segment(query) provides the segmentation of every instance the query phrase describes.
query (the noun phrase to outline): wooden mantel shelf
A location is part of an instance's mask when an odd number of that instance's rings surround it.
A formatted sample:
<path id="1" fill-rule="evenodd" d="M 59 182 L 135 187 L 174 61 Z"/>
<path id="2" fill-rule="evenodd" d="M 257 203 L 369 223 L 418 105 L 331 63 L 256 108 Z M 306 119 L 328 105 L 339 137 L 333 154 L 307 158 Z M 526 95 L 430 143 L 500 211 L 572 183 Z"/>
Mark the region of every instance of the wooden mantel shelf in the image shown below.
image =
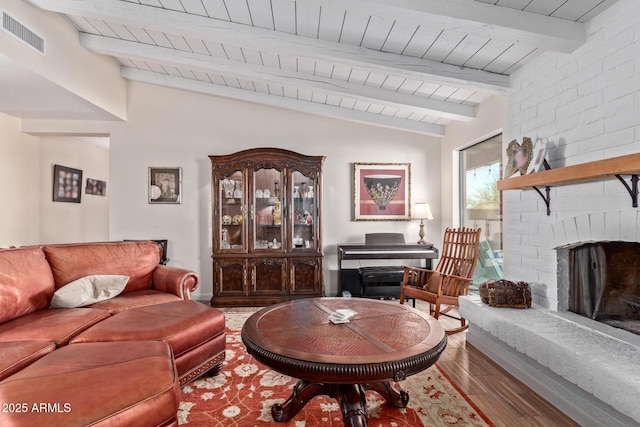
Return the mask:
<path id="1" fill-rule="evenodd" d="M 635 175 L 640 174 L 640 153 L 585 163 L 577 165 L 548 170 L 521 176 L 499 180 L 497 185 L 499 190 L 509 190 L 562 185 L 592 181 L 616 177 L 616 175 Z"/>
<path id="2" fill-rule="evenodd" d="M 640 153 L 639 153 L 576 165 L 547 170 L 522 176 L 499 180 L 497 186 L 500 191 L 533 188 L 542 197 L 547 207 L 547 215 L 550 215 L 550 187 L 555 186 L 601 180 L 615 177 L 623 184 L 631 196 L 633 207 L 638 207 L 638 183 L 640 172 Z M 631 184 L 627 184 L 622 175 L 631 175 Z M 546 195 L 538 188 L 545 187 Z"/>

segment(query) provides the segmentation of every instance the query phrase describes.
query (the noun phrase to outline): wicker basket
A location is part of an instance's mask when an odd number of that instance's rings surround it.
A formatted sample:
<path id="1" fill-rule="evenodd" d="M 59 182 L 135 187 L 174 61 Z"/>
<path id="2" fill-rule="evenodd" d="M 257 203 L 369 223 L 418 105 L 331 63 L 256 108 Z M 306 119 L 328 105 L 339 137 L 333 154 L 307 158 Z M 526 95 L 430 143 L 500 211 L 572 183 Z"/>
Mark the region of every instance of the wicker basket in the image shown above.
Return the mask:
<path id="1" fill-rule="evenodd" d="M 529 284 L 525 282 L 513 282 L 506 280 L 500 280 L 483 283 L 479 287 L 479 294 L 483 302 L 493 307 L 526 308 L 531 307 L 532 300 L 531 297 L 531 290 Z"/>

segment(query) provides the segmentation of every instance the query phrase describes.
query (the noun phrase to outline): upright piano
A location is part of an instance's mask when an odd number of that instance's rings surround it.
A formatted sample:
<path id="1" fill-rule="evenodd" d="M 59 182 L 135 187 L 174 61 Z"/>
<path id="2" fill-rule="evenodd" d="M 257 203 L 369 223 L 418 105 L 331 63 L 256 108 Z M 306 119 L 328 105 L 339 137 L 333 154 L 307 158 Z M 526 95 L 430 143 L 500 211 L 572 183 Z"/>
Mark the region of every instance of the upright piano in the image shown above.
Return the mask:
<path id="1" fill-rule="evenodd" d="M 358 268 L 343 268 L 343 261 L 352 260 L 381 260 L 380 266 L 385 264 L 381 261 L 393 259 L 421 259 L 425 260 L 423 267 L 430 269 L 432 268 L 432 259 L 439 258 L 438 249 L 430 245 L 398 243 L 388 244 L 342 244 L 338 245 L 338 296 L 342 296 L 343 291 L 349 291 L 353 297 L 361 296 L 382 297 L 399 295 L 399 288 L 396 284 L 396 289 L 384 289 L 380 286 L 378 290 L 381 294 L 362 295 L 362 290 L 361 275 Z"/>

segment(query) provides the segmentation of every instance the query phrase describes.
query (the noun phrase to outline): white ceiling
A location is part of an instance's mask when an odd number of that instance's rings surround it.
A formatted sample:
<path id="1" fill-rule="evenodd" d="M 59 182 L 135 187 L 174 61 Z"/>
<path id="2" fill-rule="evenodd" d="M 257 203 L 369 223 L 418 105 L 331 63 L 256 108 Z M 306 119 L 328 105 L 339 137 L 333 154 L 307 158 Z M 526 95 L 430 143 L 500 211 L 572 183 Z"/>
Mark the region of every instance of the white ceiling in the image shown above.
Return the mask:
<path id="1" fill-rule="evenodd" d="M 115 117 L 91 103 L 69 91 L 55 84 L 38 74 L 20 65 L 6 56 L 0 54 L 0 112 L 23 119 L 82 120 L 115 120 Z"/>
<path id="2" fill-rule="evenodd" d="M 335 117 L 441 136 L 449 122 L 474 120 L 476 107 L 493 94 L 506 94 L 509 88 L 509 75 L 544 51 L 571 52 L 583 43 L 586 37 L 585 23 L 618 0 L 214 0 L 28 0 L 33 4 L 47 10 L 62 13 L 79 29 L 82 45 L 95 52 L 116 57 L 122 66 L 122 76 L 129 79 Z"/>

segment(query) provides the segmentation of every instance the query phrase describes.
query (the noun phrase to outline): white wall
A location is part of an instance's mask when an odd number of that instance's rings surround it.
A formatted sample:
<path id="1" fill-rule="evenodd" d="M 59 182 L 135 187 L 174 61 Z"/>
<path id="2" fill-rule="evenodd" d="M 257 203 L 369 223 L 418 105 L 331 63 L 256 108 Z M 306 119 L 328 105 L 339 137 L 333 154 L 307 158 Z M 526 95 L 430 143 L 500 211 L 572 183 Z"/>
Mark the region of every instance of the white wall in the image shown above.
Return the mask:
<path id="1" fill-rule="evenodd" d="M 441 196 L 441 228 L 460 226 L 459 209 L 460 194 L 459 171 L 459 151 L 470 146 L 494 136 L 507 127 L 508 121 L 508 111 L 507 98 L 502 96 L 493 96 L 478 107 L 476 120 L 468 122 L 453 122 L 447 126 L 445 136 L 441 141 Z"/>
<path id="2" fill-rule="evenodd" d="M 528 136 L 534 139 L 548 138 L 553 142 L 547 158 L 553 168 L 640 152 L 640 130 L 640 2 L 633 0 L 621 0 L 588 24 L 588 41 L 572 54 L 546 53 L 537 58 L 512 75 L 512 92 L 509 98 L 509 127 L 507 141 Z M 555 245 L 554 225 L 563 219 L 589 213 L 609 212 L 635 218 L 638 210 L 631 207 L 631 200 L 623 186 L 616 179 L 556 187 L 551 189 L 551 216 L 546 216 L 545 207 L 539 196 L 533 191 L 505 191 L 505 277 L 512 280 L 524 280 L 534 283 L 534 301 L 543 306 L 557 308 L 557 263 Z"/>
<path id="3" fill-rule="evenodd" d="M 23 134 L 20 129 L 21 121 L 10 116 L 0 113 L 0 178 L 2 193 L 0 200 L 0 247 L 16 246 L 37 244 L 39 240 L 40 227 L 39 220 L 39 197 L 40 165 L 39 138 Z"/>
<path id="4" fill-rule="evenodd" d="M 40 210 L 40 236 L 39 243 L 61 243 L 103 241 L 109 240 L 109 150 L 89 143 L 81 139 L 72 137 L 42 137 L 40 147 L 41 151 L 40 166 L 41 176 L 39 184 Z M 52 202 L 52 188 L 53 168 L 55 164 L 83 170 L 81 203 Z M 97 179 L 107 182 L 107 196 L 87 195 L 85 189 L 87 178 Z"/>
<path id="5" fill-rule="evenodd" d="M 428 222 L 427 237 L 434 242 L 441 241 L 439 214 L 440 206 L 440 148 L 437 138 L 352 123 L 139 83 L 130 82 L 128 86 L 129 106 L 127 122 L 111 129 L 110 173 L 111 212 L 110 221 L 111 239 L 168 239 L 170 264 L 195 270 L 201 275 L 202 283 L 196 298 L 209 298 L 212 292 L 211 229 L 211 171 L 208 155 L 230 153 L 253 147 L 277 147 L 294 150 L 305 154 L 326 156 L 324 167 L 324 207 L 325 281 L 328 295 L 337 291 L 336 273 L 328 274 L 327 269 L 336 270 L 336 243 L 363 241 L 366 232 L 404 232 L 408 240 L 417 238 L 418 222 L 352 222 L 352 162 L 412 162 L 412 194 L 414 199 L 424 199 L 430 202 L 436 214 L 436 220 Z M 147 170 L 149 166 L 183 167 L 183 203 L 179 205 L 149 205 L 147 201 Z"/>

